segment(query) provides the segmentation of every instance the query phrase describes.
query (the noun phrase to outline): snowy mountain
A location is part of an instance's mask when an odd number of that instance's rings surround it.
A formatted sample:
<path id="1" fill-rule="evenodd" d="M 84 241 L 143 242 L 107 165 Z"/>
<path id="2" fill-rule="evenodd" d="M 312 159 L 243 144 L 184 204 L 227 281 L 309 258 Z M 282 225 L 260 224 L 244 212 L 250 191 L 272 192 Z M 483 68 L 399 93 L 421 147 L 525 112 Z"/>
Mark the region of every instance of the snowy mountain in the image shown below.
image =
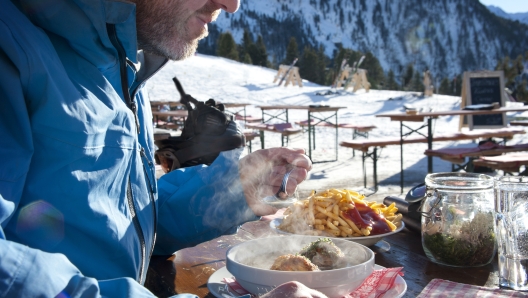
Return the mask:
<path id="1" fill-rule="evenodd" d="M 508 13 L 496 6 L 490 5 L 489 4 L 488 8 L 491 12 L 503 18 L 512 20 L 516 20 L 520 22 L 528 25 L 528 12 L 522 13 Z"/>
<path id="2" fill-rule="evenodd" d="M 301 51 L 307 44 L 313 48 L 324 47 L 326 55 L 332 59 L 336 50 L 340 46 L 365 53 L 370 52 L 380 60 L 381 65 L 386 73 L 391 68 L 398 77 L 409 63 L 413 63 L 416 70 L 422 71 L 428 68 L 435 77 L 451 77 L 467 70 L 494 69 L 498 60 L 506 56 L 516 57 L 528 50 L 528 25 L 504 19 L 492 13 L 477 0 L 298 0 L 267 0 L 265 1 L 242 1 L 240 10 L 234 14 L 223 13 L 216 22 L 210 26 L 210 37 L 200 43 L 199 52 L 207 54 L 215 54 L 215 43 L 220 33 L 230 30 L 237 43 L 241 44 L 244 30 L 248 28 L 256 41 L 257 35 L 262 35 L 272 62 L 279 63 L 284 59 L 287 45 L 290 37 L 294 35 Z"/>

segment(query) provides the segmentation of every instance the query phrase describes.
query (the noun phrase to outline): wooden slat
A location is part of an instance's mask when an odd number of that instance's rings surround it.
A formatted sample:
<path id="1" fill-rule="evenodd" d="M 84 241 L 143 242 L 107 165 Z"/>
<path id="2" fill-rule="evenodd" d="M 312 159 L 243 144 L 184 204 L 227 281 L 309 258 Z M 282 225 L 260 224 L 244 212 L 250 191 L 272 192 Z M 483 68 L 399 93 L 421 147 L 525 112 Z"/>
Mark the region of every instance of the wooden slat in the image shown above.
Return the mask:
<path id="1" fill-rule="evenodd" d="M 524 153 L 516 153 L 508 154 L 497 156 L 483 156 L 478 159 L 473 160 L 473 164 L 477 166 L 482 166 L 491 168 L 497 170 L 502 170 L 508 172 L 519 172 L 520 166 L 528 166 L 528 153 L 522 152 Z"/>
<path id="2" fill-rule="evenodd" d="M 521 128 L 507 127 L 509 128 L 480 130 L 476 130 L 465 132 L 458 132 L 449 134 L 433 136 L 433 142 L 448 141 L 470 140 L 484 138 L 511 138 L 517 134 L 523 134 L 526 132 Z M 400 145 L 400 138 L 396 137 L 391 138 L 364 139 L 348 141 L 344 141 L 340 143 L 341 146 L 363 151 L 367 152 L 370 147 L 383 147 L 391 145 Z M 427 138 L 420 136 L 414 136 L 403 139 L 403 144 L 420 143 L 427 143 Z"/>

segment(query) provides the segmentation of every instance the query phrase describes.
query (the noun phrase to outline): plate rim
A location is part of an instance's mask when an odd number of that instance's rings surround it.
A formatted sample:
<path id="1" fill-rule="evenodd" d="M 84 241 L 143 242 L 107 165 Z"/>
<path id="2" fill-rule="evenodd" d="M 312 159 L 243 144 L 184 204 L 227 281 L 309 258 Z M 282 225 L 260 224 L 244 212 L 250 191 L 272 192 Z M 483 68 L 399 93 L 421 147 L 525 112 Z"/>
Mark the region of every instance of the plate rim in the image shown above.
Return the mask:
<path id="1" fill-rule="evenodd" d="M 207 283 L 207 287 L 210 293 L 214 296 L 218 298 L 225 298 L 217 291 L 212 289 L 213 284 L 219 284 L 213 280 L 220 280 L 224 277 L 232 277 L 233 275 L 228 271 L 226 266 L 224 266 L 214 272 L 208 279 Z M 400 275 L 396 276 L 395 284 L 400 283 L 403 287 L 402 291 L 395 298 L 403 297 L 403 296 L 407 291 L 408 286 L 404 278 Z M 384 269 L 385 267 L 374 263 L 374 270 Z M 230 293 L 236 297 L 242 297 L 238 293 L 234 293 L 233 291 L 229 290 Z M 221 285 L 226 285 L 224 284 L 220 281 Z"/>
<path id="2" fill-rule="evenodd" d="M 401 220 L 401 225 L 395 230 L 388 233 L 377 235 L 370 236 L 352 237 L 337 237 L 327 236 L 325 237 L 332 238 L 350 240 L 359 240 L 357 241 L 366 240 L 381 239 L 385 237 L 399 232 L 405 228 L 405 223 Z M 281 230 L 277 228 L 278 224 L 283 220 L 284 216 L 280 216 L 282 217 L 273 218 L 275 219 L 271 220 L 269 225 L 271 229 L 277 232 L 282 234 L 293 235 L 304 235 L 302 234 L 296 234 Z"/>

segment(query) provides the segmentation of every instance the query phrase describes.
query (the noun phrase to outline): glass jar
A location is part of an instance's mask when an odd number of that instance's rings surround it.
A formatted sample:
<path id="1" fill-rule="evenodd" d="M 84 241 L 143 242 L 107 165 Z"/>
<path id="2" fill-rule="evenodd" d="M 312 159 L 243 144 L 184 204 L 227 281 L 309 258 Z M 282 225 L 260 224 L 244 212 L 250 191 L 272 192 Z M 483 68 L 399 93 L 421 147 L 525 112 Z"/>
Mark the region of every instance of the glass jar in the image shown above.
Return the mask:
<path id="1" fill-rule="evenodd" d="M 422 243 L 425 253 L 429 259 L 435 263 L 458 267 L 473 267 L 486 265 L 492 261 L 497 249 L 494 227 L 494 178 L 483 174 L 450 172 L 452 173 L 436 173 L 427 175 L 425 179 L 427 194 L 422 206 Z"/>

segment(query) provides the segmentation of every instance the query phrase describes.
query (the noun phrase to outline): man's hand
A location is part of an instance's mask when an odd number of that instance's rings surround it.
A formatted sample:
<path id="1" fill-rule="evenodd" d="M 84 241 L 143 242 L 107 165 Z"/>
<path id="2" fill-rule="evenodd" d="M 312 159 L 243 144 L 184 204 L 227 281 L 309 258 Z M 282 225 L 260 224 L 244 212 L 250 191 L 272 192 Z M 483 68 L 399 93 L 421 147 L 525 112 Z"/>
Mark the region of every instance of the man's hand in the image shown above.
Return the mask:
<path id="1" fill-rule="evenodd" d="M 287 193 L 294 193 L 298 185 L 307 178 L 308 172 L 312 167 L 312 163 L 306 155 L 304 149 L 294 149 L 282 147 L 280 148 L 274 148 L 258 150 L 246 156 L 240 160 L 239 167 L 240 176 L 247 202 L 255 214 L 259 216 L 274 214 L 277 209 L 263 203 L 261 199 L 267 196 L 277 193 L 283 178 L 289 166 L 294 166 L 294 171 L 290 174 L 286 188 Z"/>
<path id="2" fill-rule="evenodd" d="M 286 297 L 293 298 L 327 298 L 327 296 L 315 290 L 309 288 L 299 282 L 292 281 L 283 284 L 279 286 L 265 295 L 261 296 L 261 298 L 282 298 Z"/>

